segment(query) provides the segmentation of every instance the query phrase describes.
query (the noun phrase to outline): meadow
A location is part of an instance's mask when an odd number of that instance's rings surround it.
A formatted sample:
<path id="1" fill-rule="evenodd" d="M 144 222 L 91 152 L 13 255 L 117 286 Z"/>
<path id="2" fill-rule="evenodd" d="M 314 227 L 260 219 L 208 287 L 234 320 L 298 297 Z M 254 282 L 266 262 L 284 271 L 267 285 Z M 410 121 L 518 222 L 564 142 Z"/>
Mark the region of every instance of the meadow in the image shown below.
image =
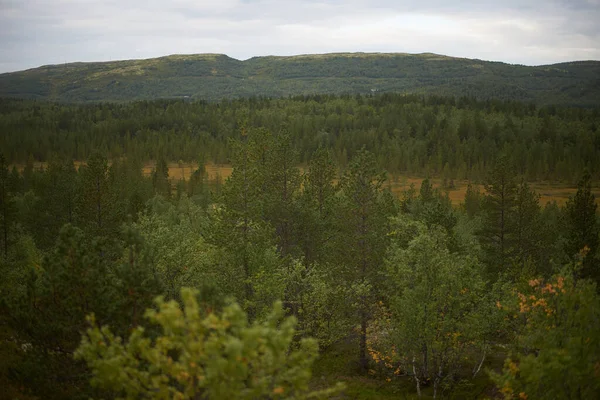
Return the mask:
<path id="1" fill-rule="evenodd" d="M 567 200 L 576 193 L 577 189 L 575 185 L 569 185 L 564 183 L 540 181 L 538 182 L 530 182 L 530 186 L 540 195 L 540 204 L 544 205 L 550 202 L 556 201 L 559 206 L 566 204 Z M 424 177 L 404 175 L 389 175 L 386 184 L 396 196 L 401 197 L 405 191 L 409 190 L 412 184 L 418 192 Z M 233 169 L 231 165 L 227 164 L 221 164 L 207 163 L 205 166 L 209 182 L 213 183 L 219 179 L 223 182 L 231 175 Z M 182 179 L 187 180 L 197 167 L 195 164 L 187 163 L 180 164 L 172 162 L 168 164 L 169 168 L 169 174 L 173 184 Z M 454 186 L 451 188 L 446 188 L 442 190 L 447 192 L 453 205 L 457 206 L 463 202 L 469 182 L 468 180 L 454 180 Z M 434 188 L 443 188 L 443 178 L 429 178 Z M 154 163 L 146 163 L 143 168 L 143 171 L 146 176 L 150 176 L 154 168 Z M 600 199 L 600 187 L 594 187 L 592 190 L 597 199 Z M 473 183 L 475 187 L 479 187 L 483 192 L 483 185 L 475 183 Z M 304 167 L 299 168 L 304 171 Z"/>
<path id="2" fill-rule="evenodd" d="M 542 206 L 554 201 L 560 206 L 564 206 L 569 198 L 575 194 L 577 190 L 576 185 L 558 182 L 538 181 L 529 183 L 531 188 L 540 195 L 540 202 Z M 400 199 L 404 192 L 410 189 L 411 184 L 418 192 L 424 177 L 405 175 L 389 175 L 385 185 Z M 442 188 L 443 193 L 447 193 L 454 207 L 460 205 L 464 200 L 469 182 L 468 180 L 453 180 L 453 187 L 443 188 L 443 178 L 432 177 L 430 180 L 434 188 Z M 231 174 L 233 170 L 232 166 L 228 164 L 207 163 L 205 167 L 209 184 L 214 186 L 218 182 L 223 183 Z M 193 163 L 184 163 L 168 162 L 169 176 L 173 185 L 182 179 L 188 180 L 192 173 L 197 169 L 197 165 Z M 142 169 L 144 176 L 150 176 L 155 167 L 155 162 L 146 162 Z M 600 186 L 592 187 L 592 192 L 596 197 L 596 202 L 600 205 Z M 34 162 L 34 169 L 46 168 L 47 162 Z M 73 161 L 77 169 L 86 163 L 80 161 Z M 483 192 L 483 185 L 475 182 L 470 182 Z M 15 164 L 20 172 L 26 167 L 22 164 Z M 302 172 L 306 167 L 300 166 Z"/>

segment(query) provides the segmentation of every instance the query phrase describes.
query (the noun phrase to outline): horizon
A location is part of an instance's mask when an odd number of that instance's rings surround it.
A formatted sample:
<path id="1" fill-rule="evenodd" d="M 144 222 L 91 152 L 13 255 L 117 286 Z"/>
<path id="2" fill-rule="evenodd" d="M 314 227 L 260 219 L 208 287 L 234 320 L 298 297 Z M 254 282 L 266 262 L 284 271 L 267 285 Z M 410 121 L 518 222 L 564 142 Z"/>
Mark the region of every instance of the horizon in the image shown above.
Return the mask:
<path id="1" fill-rule="evenodd" d="M 60 63 L 43 64 L 20 70 L 0 72 L 0 75 L 5 74 L 17 73 L 47 67 L 58 67 L 73 64 L 125 62 L 132 61 L 141 61 L 172 57 L 188 57 L 208 55 L 223 56 L 239 61 L 244 62 L 254 58 L 265 58 L 269 57 L 284 58 L 303 57 L 332 55 L 351 55 L 360 54 L 377 56 L 378 55 L 391 55 L 420 56 L 429 54 L 454 59 L 464 59 L 518 66 L 535 67 L 540 67 L 548 65 L 553 65 L 565 63 L 590 62 L 600 62 L 600 59 L 578 59 L 562 61 L 548 64 L 531 64 L 513 63 L 501 60 L 484 59 L 476 58 L 462 57 L 444 54 L 429 52 L 410 53 L 402 52 L 374 52 L 356 51 L 352 52 L 344 51 L 336 51 L 324 53 L 307 53 L 284 55 L 271 54 L 252 56 L 243 59 L 234 57 L 224 53 L 179 53 L 169 54 L 153 57 L 101 60 L 79 61 L 72 61 Z"/>
<path id="2" fill-rule="evenodd" d="M 157 58 L 170 54 L 192 54 L 219 53 L 243 61 L 256 57 L 359 52 L 370 53 L 432 53 L 470 59 L 488 60 L 520 65 L 535 66 L 577 61 L 600 60 L 600 28 L 596 23 L 600 18 L 600 0 L 510 0 L 500 3 L 490 0 L 461 0 L 451 3 L 440 0 L 423 0 L 416 4 L 407 0 L 291 0 L 284 2 L 272 0 L 176 0 L 167 3 L 156 0 L 134 0 L 123 3 L 113 0 L 7 0 L 0 3 L 0 73 L 20 71 L 46 65 L 57 65 L 78 62 L 103 62 Z"/>

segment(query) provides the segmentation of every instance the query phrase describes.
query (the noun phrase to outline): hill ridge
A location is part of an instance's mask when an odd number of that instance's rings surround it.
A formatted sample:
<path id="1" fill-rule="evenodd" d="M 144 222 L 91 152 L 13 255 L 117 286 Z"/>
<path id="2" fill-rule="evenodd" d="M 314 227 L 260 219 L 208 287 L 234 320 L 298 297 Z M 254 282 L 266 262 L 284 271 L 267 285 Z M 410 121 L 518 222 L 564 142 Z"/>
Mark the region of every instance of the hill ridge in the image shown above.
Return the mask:
<path id="1" fill-rule="evenodd" d="M 174 54 L 154 58 L 58 64 L 47 65 L 22 71 L 0 74 L 0 97 L 30 98 L 69 102 L 123 101 L 185 97 L 209 100 L 253 96 L 273 97 L 309 94 L 332 94 L 386 92 L 417 93 L 476 97 L 480 99 L 495 98 L 547 104 L 564 104 L 580 106 L 600 106 L 600 61 L 586 60 L 536 66 L 530 66 L 456 57 L 433 53 L 417 53 L 338 52 L 336 53 L 260 56 L 239 60 L 220 53 Z"/>

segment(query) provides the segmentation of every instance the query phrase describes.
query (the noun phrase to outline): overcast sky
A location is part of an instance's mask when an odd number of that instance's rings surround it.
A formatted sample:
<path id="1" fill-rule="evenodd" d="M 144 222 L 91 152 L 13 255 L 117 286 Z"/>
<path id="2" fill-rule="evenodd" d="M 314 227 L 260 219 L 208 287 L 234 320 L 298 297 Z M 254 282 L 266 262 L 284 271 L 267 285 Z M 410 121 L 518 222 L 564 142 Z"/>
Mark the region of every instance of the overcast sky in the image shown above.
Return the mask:
<path id="1" fill-rule="evenodd" d="M 600 60 L 600 0 L 424 0 L 416 1 L 394 0 L 209 0 L 0 0 L 0 72 L 14 71 L 49 64 L 79 61 L 98 61 L 155 57 L 172 54 L 223 53 L 238 59 L 246 59 L 254 56 L 338 52 L 430 52 L 454 56 L 536 65 L 575 60 Z"/>

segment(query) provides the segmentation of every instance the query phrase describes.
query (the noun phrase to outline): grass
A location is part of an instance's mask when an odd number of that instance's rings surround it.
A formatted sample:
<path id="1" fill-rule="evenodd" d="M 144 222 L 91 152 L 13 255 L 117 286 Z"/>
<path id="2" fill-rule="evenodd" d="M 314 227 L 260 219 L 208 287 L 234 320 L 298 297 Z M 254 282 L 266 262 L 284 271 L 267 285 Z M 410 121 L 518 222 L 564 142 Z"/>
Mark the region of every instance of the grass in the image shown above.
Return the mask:
<path id="1" fill-rule="evenodd" d="M 574 185 L 552 182 L 535 182 L 529 184 L 540 196 L 540 203 L 542 206 L 555 200 L 559 206 L 564 206 L 569 198 L 575 195 L 577 189 Z M 389 178 L 386 184 L 396 196 L 401 197 L 403 192 L 409 189 L 411 184 L 413 184 L 418 193 L 423 178 L 414 176 L 396 175 Z M 197 167 L 194 163 L 184 163 L 180 166 L 177 162 L 172 162 L 168 164 L 169 170 L 169 176 L 174 183 L 182 179 L 187 180 Z M 230 176 L 233 170 L 232 165 L 208 163 L 205 167 L 207 172 L 209 181 L 214 181 L 218 178 L 223 182 Z M 464 180 L 454 180 L 455 188 L 447 190 L 448 194 L 453 205 L 457 206 L 463 202 L 469 181 Z M 152 162 L 147 162 L 143 167 L 143 172 L 146 176 L 150 176 L 155 164 Z M 433 187 L 442 187 L 442 179 L 438 178 L 432 178 L 431 180 Z M 595 187 L 591 190 L 596 197 L 598 205 L 600 203 L 600 187 Z M 45 162 L 36 162 L 34 168 L 44 168 L 46 164 Z M 77 168 L 85 163 L 79 161 L 74 161 Z M 24 165 L 17 165 L 17 168 L 22 171 Z M 482 192 L 484 188 L 480 185 L 476 185 Z"/>
<path id="2" fill-rule="evenodd" d="M 565 205 L 569 197 L 575 195 L 577 188 L 566 184 L 547 182 L 535 182 L 530 184 L 533 189 L 540 195 L 540 204 L 544 205 L 555 200 L 559 206 Z M 413 184 L 416 190 L 419 190 L 423 178 L 419 177 L 401 175 L 391 176 L 387 183 L 387 185 L 396 196 L 400 197 Z M 464 180 L 454 180 L 454 189 L 448 189 L 448 194 L 453 205 L 457 206 L 463 202 L 469 181 Z M 194 164 L 184 164 L 182 169 L 177 163 L 169 163 L 169 176 L 175 181 L 182 179 L 187 179 L 196 168 Z M 223 181 L 231 175 L 233 168 L 229 165 L 219 165 L 210 163 L 206 165 L 209 180 L 213 181 L 219 176 Z M 432 178 L 431 181 L 433 186 L 438 188 L 442 186 L 442 179 L 438 178 Z M 144 166 L 144 173 L 149 175 L 155 165 L 149 163 Z M 593 188 L 593 192 L 600 204 L 600 188 Z M 482 192 L 484 188 L 480 185 L 476 185 Z"/>

